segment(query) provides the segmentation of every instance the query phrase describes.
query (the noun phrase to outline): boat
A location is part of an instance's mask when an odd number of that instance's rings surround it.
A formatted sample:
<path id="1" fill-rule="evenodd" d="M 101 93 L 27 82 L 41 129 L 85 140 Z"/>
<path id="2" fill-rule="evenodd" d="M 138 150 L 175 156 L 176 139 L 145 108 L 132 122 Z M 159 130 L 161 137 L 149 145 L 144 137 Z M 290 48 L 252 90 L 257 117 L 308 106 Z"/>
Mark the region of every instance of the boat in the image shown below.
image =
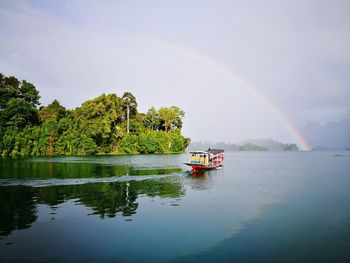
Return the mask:
<path id="1" fill-rule="evenodd" d="M 183 164 L 185 164 L 192 167 L 192 171 L 195 172 L 205 170 L 216 169 L 222 166 L 223 165 L 224 157 L 224 150 L 218 149 L 209 149 L 205 151 L 191 151 L 190 153 L 191 155 L 190 162 L 186 162 Z"/>

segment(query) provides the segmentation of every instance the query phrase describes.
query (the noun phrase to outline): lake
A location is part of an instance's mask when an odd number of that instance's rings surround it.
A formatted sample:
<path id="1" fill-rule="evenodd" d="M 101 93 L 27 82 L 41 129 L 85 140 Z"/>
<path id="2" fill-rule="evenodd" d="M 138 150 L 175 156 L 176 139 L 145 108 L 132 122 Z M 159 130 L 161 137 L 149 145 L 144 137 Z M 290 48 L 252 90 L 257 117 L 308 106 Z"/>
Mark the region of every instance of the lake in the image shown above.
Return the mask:
<path id="1" fill-rule="evenodd" d="M 194 175 L 187 172 L 188 168 L 182 164 L 190 158 L 188 154 L 170 155 L 145 155 L 0 159 L 0 262 L 7 262 L 234 262 L 350 262 L 350 151 L 337 152 L 226 152 L 224 168 Z"/>

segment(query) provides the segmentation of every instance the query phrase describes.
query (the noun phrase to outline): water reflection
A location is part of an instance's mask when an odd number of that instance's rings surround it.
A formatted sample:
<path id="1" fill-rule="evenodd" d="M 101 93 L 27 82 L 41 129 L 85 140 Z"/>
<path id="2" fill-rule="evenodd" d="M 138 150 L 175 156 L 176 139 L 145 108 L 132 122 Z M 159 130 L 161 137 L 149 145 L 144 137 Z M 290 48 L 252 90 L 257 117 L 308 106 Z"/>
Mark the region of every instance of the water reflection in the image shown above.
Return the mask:
<path id="1" fill-rule="evenodd" d="M 213 171 L 198 171 L 196 172 L 189 172 L 189 178 L 190 176 L 189 184 L 193 190 L 208 190 L 214 187 L 214 182 L 211 173 Z"/>
<path id="2" fill-rule="evenodd" d="M 159 174 L 169 174 L 181 172 L 183 170 L 178 167 L 150 167 L 145 164 L 131 164 L 115 163 L 111 162 L 107 163 L 99 163 L 94 159 L 89 162 L 83 160 L 85 159 L 68 160 L 63 157 L 59 159 L 0 159 L 0 168 L 1 172 L 0 177 L 2 179 L 49 179 L 56 178 L 60 179 L 81 178 L 105 178 L 118 176 L 131 175 L 139 176 Z"/>
<path id="3" fill-rule="evenodd" d="M 148 180 L 132 181 L 113 183 L 100 183 L 76 185 L 67 185 L 36 188 L 25 186 L 0 186 L 0 236 L 6 236 L 16 229 L 22 229 L 30 227 L 36 220 L 38 216 L 38 204 L 45 204 L 50 206 L 54 210 L 60 204 L 70 200 L 74 199 L 77 205 L 83 205 L 94 211 L 90 214 L 98 215 L 102 218 L 112 218 L 119 214 L 126 217 L 135 214 L 139 206 L 137 201 L 138 197 L 143 196 L 167 198 L 178 198 L 184 195 L 184 189 L 179 178 L 162 178 L 158 180 Z"/>
<path id="4" fill-rule="evenodd" d="M 37 218 L 36 200 L 36 196 L 32 188 L 23 186 L 10 186 L 8 187 L 0 187 L 0 237 L 8 235 L 14 230 L 19 229 L 24 229 L 29 227 Z"/>

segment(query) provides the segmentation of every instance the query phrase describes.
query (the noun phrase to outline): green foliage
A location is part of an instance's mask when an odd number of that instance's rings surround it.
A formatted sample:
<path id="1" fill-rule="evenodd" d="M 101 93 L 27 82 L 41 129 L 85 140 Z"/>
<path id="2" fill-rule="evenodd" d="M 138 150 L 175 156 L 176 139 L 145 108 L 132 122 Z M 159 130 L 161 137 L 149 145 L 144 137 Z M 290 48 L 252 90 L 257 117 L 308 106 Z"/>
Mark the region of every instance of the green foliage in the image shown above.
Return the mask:
<path id="1" fill-rule="evenodd" d="M 39 117 L 42 122 L 46 122 L 50 120 L 58 121 L 59 120 L 63 117 L 64 117 L 66 113 L 66 109 L 56 100 L 55 99 L 52 103 L 45 107 L 43 107 L 39 110 L 38 115 L 39 113 Z"/>
<path id="2" fill-rule="evenodd" d="M 160 147 L 159 143 L 155 134 L 152 134 L 151 130 L 150 132 L 140 134 L 138 142 L 138 148 L 140 153 L 155 153 L 159 152 Z"/>
<path id="3" fill-rule="evenodd" d="M 166 131 L 170 130 L 181 129 L 182 127 L 182 117 L 183 119 L 185 113 L 178 107 L 174 106 L 173 106 L 169 108 L 164 107 L 159 110 L 160 128 L 162 128 Z"/>
<path id="4" fill-rule="evenodd" d="M 38 124 L 38 120 L 37 109 L 27 102 L 22 100 L 18 98 L 11 98 L 6 104 L 4 109 L 0 110 L 0 122 L 3 127 L 11 126 L 19 128 L 23 128 L 29 125 L 33 125 Z"/>
<path id="5" fill-rule="evenodd" d="M 128 106 L 129 106 L 129 110 L 130 118 L 133 118 L 137 113 L 137 105 L 136 98 L 129 92 L 125 92 L 122 97 L 123 103 L 123 109 L 125 113 Z M 126 114 L 123 115 L 126 116 Z"/>
<path id="6" fill-rule="evenodd" d="M 4 108 L 7 102 L 12 98 L 17 98 L 19 94 L 19 88 L 20 82 L 14 77 L 7 77 L 2 74 L 0 74 L 0 108 Z"/>
<path id="7" fill-rule="evenodd" d="M 148 111 L 143 121 L 143 124 L 145 128 L 153 130 L 158 130 L 160 126 L 160 119 L 159 112 L 153 107 L 151 107 Z"/>
<path id="8" fill-rule="evenodd" d="M 24 80 L 22 82 L 13 76 L 7 77 L 0 73 L 0 109 L 5 108 L 6 104 L 10 99 L 17 98 L 22 100 L 28 103 L 32 106 L 35 107 L 40 104 L 39 101 L 40 98 L 39 93 L 36 89 L 34 85 Z"/>
<path id="9" fill-rule="evenodd" d="M 189 143 L 189 139 L 181 136 L 182 120 L 184 113 L 181 109 L 175 106 L 168 108 L 163 107 L 158 111 L 153 107 L 148 110 L 147 114 L 138 113 L 136 98 L 129 92 L 124 93 L 121 98 L 114 94 L 104 94 L 94 99 L 86 101 L 79 107 L 74 110 L 67 110 L 56 100 L 44 107 L 38 108 L 40 96 L 34 85 L 24 80 L 20 82 L 14 77 L 7 77 L 0 73 L 0 92 L 1 96 L 0 103 L 0 154 L 4 156 L 79 155 L 111 153 L 115 154 L 160 153 L 183 152 Z M 126 133 L 126 123 L 127 107 L 129 107 L 129 134 Z"/>
<path id="10" fill-rule="evenodd" d="M 39 91 L 37 91 L 35 86 L 32 84 L 23 80 L 21 84 L 20 89 L 19 98 L 20 98 L 32 105 L 34 107 L 41 104 L 39 102 L 40 97 L 39 95 Z"/>
<path id="11" fill-rule="evenodd" d="M 119 124 L 122 120 L 123 116 L 122 108 L 123 104 L 122 100 L 115 94 L 107 94 L 109 95 L 102 94 L 102 95 L 92 100 L 87 101 L 79 108 L 77 108 L 75 112 L 78 118 L 84 121 L 84 129 L 95 140 L 98 145 L 104 145 L 109 143 L 111 134 L 115 125 Z"/>
<path id="12" fill-rule="evenodd" d="M 125 134 L 122 138 L 120 142 L 120 146 L 119 151 L 121 153 L 127 153 L 134 154 L 138 153 L 139 146 L 138 141 L 138 136 L 137 136 L 133 134 Z"/>

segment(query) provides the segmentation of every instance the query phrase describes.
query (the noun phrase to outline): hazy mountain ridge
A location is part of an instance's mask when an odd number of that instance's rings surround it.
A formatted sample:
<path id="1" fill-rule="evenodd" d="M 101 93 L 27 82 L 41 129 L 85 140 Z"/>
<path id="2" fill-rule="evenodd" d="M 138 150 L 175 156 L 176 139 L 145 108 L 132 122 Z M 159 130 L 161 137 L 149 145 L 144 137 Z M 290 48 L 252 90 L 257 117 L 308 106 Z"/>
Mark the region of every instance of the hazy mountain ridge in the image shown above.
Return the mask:
<path id="1" fill-rule="evenodd" d="M 307 141 L 312 145 L 313 149 L 318 150 L 316 149 L 331 150 L 341 150 L 350 149 L 350 118 L 345 120 L 327 122 L 326 124 L 322 125 L 318 123 L 309 123 L 300 129 Z"/>
<path id="2" fill-rule="evenodd" d="M 286 144 L 269 139 L 251 139 L 237 144 L 233 143 L 221 142 L 214 143 L 216 142 L 198 141 L 192 142 L 187 149 L 188 151 L 195 150 L 204 150 L 208 148 L 217 148 L 222 149 L 228 151 L 298 151 L 299 149 L 297 145 L 288 143 Z"/>

